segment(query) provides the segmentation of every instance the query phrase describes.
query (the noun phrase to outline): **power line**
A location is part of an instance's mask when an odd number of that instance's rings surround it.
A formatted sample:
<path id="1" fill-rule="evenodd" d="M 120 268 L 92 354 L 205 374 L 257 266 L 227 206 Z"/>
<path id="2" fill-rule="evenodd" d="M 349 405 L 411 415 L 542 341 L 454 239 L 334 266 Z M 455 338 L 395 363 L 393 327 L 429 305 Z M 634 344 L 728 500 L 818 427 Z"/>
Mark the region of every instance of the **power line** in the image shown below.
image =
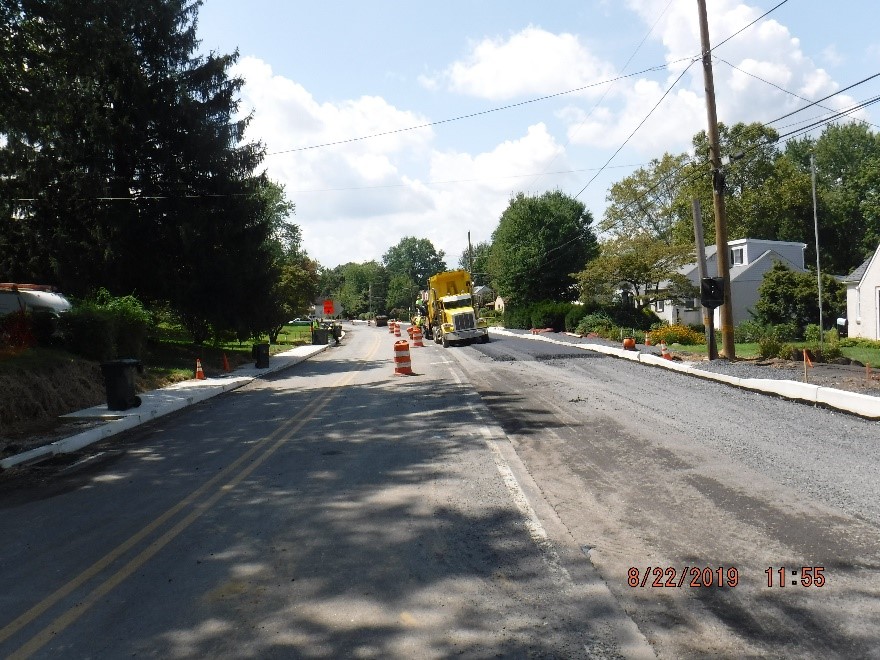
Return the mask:
<path id="1" fill-rule="evenodd" d="M 747 29 L 751 27 L 777 9 L 788 2 L 788 0 L 783 0 L 775 6 L 761 15 L 739 30 L 726 38 L 711 48 L 709 52 L 714 53 L 714 51 L 724 44 L 731 40 Z"/>
<path id="2" fill-rule="evenodd" d="M 659 15 L 649 30 L 638 44 L 621 69 L 622 72 L 626 70 L 645 42 L 653 32 L 659 22 L 666 13 L 674 0 L 669 0 L 666 6 Z M 615 84 L 613 81 L 605 90 L 584 118 L 578 125 L 567 140 L 563 150 L 568 147 L 572 139 L 579 131 L 603 101 Z M 543 173 L 533 181 L 530 187 L 534 187 L 543 176 Z M 559 154 L 556 154 L 548 166 L 548 169 L 557 159 Z"/>
<path id="3" fill-rule="evenodd" d="M 586 85 L 576 88 L 485 110 L 413 126 L 335 141 L 266 153 L 266 156 L 270 156 L 316 149 L 361 141 L 440 125 L 485 115 L 571 94 L 639 75 L 656 71 L 664 70 L 670 65 L 684 60 L 676 61 L 653 66 L 639 71 Z"/>
<path id="4" fill-rule="evenodd" d="M 578 193 L 574 195 L 575 199 L 581 195 L 586 189 L 605 169 L 635 134 L 650 117 L 657 108 L 690 68 L 696 60 L 692 60 L 690 64 L 686 67 L 676 79 L 665 91 L 661 97 L 648 113 L 639 123 L 633 131 L 592 178 L 588 181 Z"/>

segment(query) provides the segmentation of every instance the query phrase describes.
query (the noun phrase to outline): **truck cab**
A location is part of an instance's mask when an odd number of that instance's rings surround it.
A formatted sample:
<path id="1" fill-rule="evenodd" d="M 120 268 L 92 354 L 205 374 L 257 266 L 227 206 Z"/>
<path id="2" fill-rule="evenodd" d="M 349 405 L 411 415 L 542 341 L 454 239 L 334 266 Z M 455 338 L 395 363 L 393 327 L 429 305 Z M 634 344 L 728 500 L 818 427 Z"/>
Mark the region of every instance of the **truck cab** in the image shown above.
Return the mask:
<path id="1" fill-rule="evenodd" d="M 483 343 L 489 342 L 488 326 L 485 320 L 477 319 L 474 307 L 472 285 L 470 274 L 463 270 L 438 273 L 429 279 L 428 303 L 427 308 L 429 337 L 446 347 L 454 343 L 471 343 L 477 341 Z"/>

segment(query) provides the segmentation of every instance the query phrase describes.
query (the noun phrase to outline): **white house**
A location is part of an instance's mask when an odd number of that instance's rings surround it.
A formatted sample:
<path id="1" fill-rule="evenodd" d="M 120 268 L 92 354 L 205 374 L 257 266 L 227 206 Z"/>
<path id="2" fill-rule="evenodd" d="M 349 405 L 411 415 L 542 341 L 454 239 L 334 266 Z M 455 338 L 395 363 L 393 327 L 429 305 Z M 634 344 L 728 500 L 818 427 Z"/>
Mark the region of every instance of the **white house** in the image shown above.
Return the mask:
<path id="1" fill-rule="evenodd" d="M 801 243 L 745 238 L 728 242 L 733 320 L 735 325 L 752 318 L 749 311 L 754 309 L 759 297 L 758 289 L 766 272 L 770 270 L 776 261 L 780 261 L 793 271 L 806 272 L 804 265 L 804 252 L 807 244 Z M 672 323 L 699 324 L 703 323 L 703 311 L 698 297 L 685 306 L 675 306 L 668 300 L 661 300 L 652 304 L 652 308 L 659 317 Z M 717 276 L 716 246 L 706 246 L 707 276 Z M 694 263 L 680 268 L 679 272 L 689 279 L 695 286 L 699 287 L 698 265 Z M 715 328 L 719 327 L 720 312 L 715 310 Z"/>
<path id="2" fill-rule="evenodd" d="M 848 332 L 850 337 L 860 337 L 876 340 L 880 339 L 880 244 L 873 255 L 844 279 L 846 287 Z"/>

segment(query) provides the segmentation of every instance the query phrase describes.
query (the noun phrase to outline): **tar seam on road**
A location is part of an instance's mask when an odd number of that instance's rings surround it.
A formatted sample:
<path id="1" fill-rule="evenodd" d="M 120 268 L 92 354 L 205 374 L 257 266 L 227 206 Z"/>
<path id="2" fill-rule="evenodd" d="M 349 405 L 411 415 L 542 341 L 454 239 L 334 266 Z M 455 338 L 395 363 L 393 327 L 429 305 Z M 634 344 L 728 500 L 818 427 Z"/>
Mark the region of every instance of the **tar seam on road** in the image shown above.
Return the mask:
<path id="1" fill-rule="evenodd" d="M 101 598 L 121 583 L 205 513 L 225 495 L 233 489 L 282 446 L 335 398 L 368 363 L 378 349 L 378 338 L 367 356 L 356 370 L 348 372 L 329 388 L 328 392 L 318 396 L 289 421 L 258 442 L 243 455 L 181 501 L 52 594 L 0 630 L 0 644 L 32 622 L 68 595 L 101 572 L 172 518 L 238 469 L 244 463 L 280 435 L 274 443 L 240 472 L 232 477 L 203 502 L 194 505 L 194 510 L 89 593 L 85 598 L 56 618 L 16 651 L 9 655 L 10 659 L 27 658 L 45 645 L 57 634 L 73 623 Z"/>

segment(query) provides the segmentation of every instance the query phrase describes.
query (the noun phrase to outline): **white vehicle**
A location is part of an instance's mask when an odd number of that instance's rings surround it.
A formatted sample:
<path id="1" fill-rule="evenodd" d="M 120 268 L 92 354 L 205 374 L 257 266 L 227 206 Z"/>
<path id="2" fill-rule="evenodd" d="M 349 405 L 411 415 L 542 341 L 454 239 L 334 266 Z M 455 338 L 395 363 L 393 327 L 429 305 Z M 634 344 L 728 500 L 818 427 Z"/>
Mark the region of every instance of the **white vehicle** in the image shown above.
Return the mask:
<path id="1" fill-rule="evenodd" d="M 0 317 L 19 311 L 47 311 L 58 314 L 68 311 L 71 307 L 71 303 L 61 294 L 53 291 L 51 287 L 39 285 L 26 284 L 0 283 Z"/>

